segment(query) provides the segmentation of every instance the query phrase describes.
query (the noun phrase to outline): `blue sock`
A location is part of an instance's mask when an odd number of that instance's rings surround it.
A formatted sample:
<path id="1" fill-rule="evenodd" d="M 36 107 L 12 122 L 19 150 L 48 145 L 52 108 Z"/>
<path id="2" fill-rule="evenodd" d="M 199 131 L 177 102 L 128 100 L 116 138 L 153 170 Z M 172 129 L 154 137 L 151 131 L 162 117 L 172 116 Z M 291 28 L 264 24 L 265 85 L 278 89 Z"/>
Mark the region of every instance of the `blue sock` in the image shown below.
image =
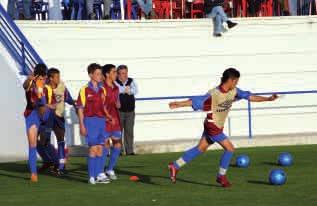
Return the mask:
<path id="1" fill-rule="evenodd" d="M 30 172 L 33 174 L 37 174 L 37 166 L 36 168 L 37 154 L 36 147 L 29 147 L 29 151 L 28 164 L 29 164 Z"/>
<path id="2" fill-rule="evenodd" d="M 46 147 L 47 149 L 47 153 L 50 157 L 55 165 L 58 165 L 59 163 L 58 156 L 56 152 L 55 147 L 51 144 L 50 144 Z"/>
<path id="3" fill-rule="evenodd" d="M 96 157 L 91 157 L 89 155 L 87 159 L 88 163 L 88 174 L 89 178 L 94 177 L 95 179 L 95 169 L 96 161 Z"/>
<path id="4" fill-rule="evenodd" d="M 59 169 L 63 170 L 65 166 L 65 142 L 63 141 L 59 142 L 58 143 L 58 153 L 59 165 Z"/>
<path id="5" fill-rule="evenodd" d="M 231 159 L 233 155 L 233 152 L 232 152 L 225 150 L 221 158 L 220 162 L 220 166 L 218 175 L 225 175 L 229 166 Z"/>
<path id="6" fill-rule="evenodd" d="M 184 153 L 182 157 L 175 161 L 174 162 L 174 166 L 178 169 L 179 169 L 183 166 L 188 163 L 201 154 L 203 153 L 198 149 L 198 146 L 197 146 L 195 147 L 194 147 L 188 150 Z"/>
<path id="7" fill-rule="evenodd" d="M 119 155 L 120 157 L 121 148 L 119 148 L 111 147 L 111 151 L 109 165 L 107 169 L 107 171 L 109 171 L 113 170 L 116 165 Z"/>
<path id="8" fill-rule="evenodd" d="M 44 146 L 40 144 L 38 144 L 37 147 L 37 151 L 42 159 L 44 161 L 42 162 L 48 163 L 52 162 L 52 159 L 51 161 L 50 156 L 48 156 L 45 150 L 45 146 Z"/>
<path id="9" fill-rule="evenodd" d="M 109 152 L 108 148 L 104 147 L 103 146 L 103 151 L 101 159 L 101 169 L 100 173 L 104 172 L 105 166 L 106 166 L 107 156 Z"/>

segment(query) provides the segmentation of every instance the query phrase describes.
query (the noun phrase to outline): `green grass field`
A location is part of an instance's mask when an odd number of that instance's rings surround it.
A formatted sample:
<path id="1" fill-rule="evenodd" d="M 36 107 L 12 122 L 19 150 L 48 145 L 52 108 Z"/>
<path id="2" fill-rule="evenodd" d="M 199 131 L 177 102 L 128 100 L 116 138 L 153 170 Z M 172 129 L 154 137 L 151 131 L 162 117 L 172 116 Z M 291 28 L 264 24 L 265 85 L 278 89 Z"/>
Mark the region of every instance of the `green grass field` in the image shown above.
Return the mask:
<path id="1" fill-rule="evenodd" d="M 50 206 L 77 205 L 81 206 L 88 205 L 94 206 L 99 205 L 115 206 L 119 205 L 148 206 L 164 205 L 199 206 L 213 205 L 220 206 L 225 205 L 244 206 L 265 205 L 284 206 L 307 205 L 312 206 L 317 205 L 317 144 L 307 146 L 269 147 L 242 149 L 238 149 L 235 155 L 240 154 L 248 154 L 251 159 L 251 166 L 247 169 L 231 167 L 228 175 L 233 184 L 233 188 L 227 189 L 219 187 L 215 182 L 215 177 L 218 167 L 218 162 L 222 151 L 210 151 L 198 158 L 180 172 L 177 184 L 171 184 L 168 177 L 167 163 L 179 157 L 180 153 L 157 154 L 122 157 L 119 161 L 117 172 L 120 179 L 107 185 L 87 185 L 86 158 L 71 158 L 68 166 L 69 174 L 66 178 L 58 178 L 44 174 L 39 176 L 39 183 L 33 184 L 29 183 L 26 162 L 6 163 L 0 164 L 0 206 L 15 205 Z M 288 176 L 287 184 L 280 186 L 272 186 L 267 183 L 268 172 L 273 168 L 277 168 L 276 161 L 278 154 L 284 151 L 291 152 L 294 158 L 294 165 L 285 169 Z M 129 182 L 129 175 L 137 175 L 141 178 L 140 182 Z"/>

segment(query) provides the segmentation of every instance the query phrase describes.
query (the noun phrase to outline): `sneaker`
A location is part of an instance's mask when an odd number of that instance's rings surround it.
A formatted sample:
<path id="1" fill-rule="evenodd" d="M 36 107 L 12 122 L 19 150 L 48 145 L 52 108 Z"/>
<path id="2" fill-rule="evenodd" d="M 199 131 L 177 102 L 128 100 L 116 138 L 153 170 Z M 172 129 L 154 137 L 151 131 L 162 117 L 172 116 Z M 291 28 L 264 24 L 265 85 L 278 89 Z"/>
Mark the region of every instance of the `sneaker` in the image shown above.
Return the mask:
<path id="1" fill-rule="evenodd" d="M 178 171 L 178 170 L 174 165 L 173 163 L 169 163 L 168 167 L 169 171 L 169 175 L 171 180 L 171 182 L 175 184 L 176 182 L 176 178 Z"/>
<path id="2" fill-rule="evenodd" d="M 96 183 L 95 178 L 94 177 L 90 177 L 89 182 L 88 180 L 88 184 L 95 185 Z"/>
<path id="3" fill-rule="evenodd" d="M 109 180 L 117 180 L 118 179 L 114 171 L 112 170 L 110 171 L 106 171 L 106 175 L 111 179 Z"/>
<path id="4" fill-rule="evenodd" d="M 38 169 L 38 172 L 41 173 L 46 171 L 52 167 L 54 166 L 54 164 L 50 162 L 43 162 L 42 166 Z"/>
<path id="5" fill-rule="evenodd" d="M 213 35 L 216 37 L 221 37 L 223 35 L 221 33 L 217 33 Z"/>
<path id="6" fill-rule="evenodd" d="M 31 174 L 30 180 L 33 184 L 34 183 L 38 182 L 38 178 L 37 174 L 33 174 L 35 173 Z"/>
<path id="7" fill-rule="evenodd" d="M 96 179 L 96 183 L 101 184 L 106 184 L 110 183 L 110 179 L 103 173 L 99 175 L 98 176 Z"/>
<path id="8" fill-rule="evenodd" d="M 220 184 L 221 184 L 222 187 L 227 188 L 231 187 L 232 185 L 228 180 L 226 176 L 227 175 L 221 175 L 217 176 L 217 177 L 216 181 Z"/>
<path id="9" fill-rule="evenodd" d="M 238 24 L 231 21 L 227 21 L 228 27 L 230 29 L 236 26 Z"/>

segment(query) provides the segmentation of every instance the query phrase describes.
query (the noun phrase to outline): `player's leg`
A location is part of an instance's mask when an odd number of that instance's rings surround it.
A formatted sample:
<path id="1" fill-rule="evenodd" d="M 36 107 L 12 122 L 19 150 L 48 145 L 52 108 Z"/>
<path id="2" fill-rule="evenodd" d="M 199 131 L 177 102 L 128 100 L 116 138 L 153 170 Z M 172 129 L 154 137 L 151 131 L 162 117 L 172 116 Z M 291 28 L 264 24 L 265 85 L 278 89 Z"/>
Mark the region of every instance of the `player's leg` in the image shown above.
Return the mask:
<path id="1" fill-rule="evenodd" d="M 213 137 L 215 141 L 216 141 L 223 147 L 224 151 L 222 156 L 220 160 L 219 167 L 219 171 L 217 177 L 217 182 L 221 184 L 224 187 L 230 187 L 231 185 L 226 176 L 226 174 L 230 164 L 230 162 L 232 158 L 234 150 L 234 147 L 232 143 L 224 134 L 220 134 L 215 137 Z"/>
<path id="2" fill-rule="evenodd" d="M 109 153 L 110 144 L 109 141 L 108 134 L 105 134 L 101 145 L 100 152 L 101 156 L 99 158 L 99 166 L 97 174 L 97 183 L 109 183 L 110 181 L 110 179 L 106 176 L 105 171 L 105 166 L 107 161 L 107 157 Z"/>
<path id="3" fill-rule="evenodd" d="M 214 143 L 213 141 L 208 138 L 204 133 L 198 144 L 198 145 L 188 150 L 178 159 L 172 163 L 169 164 L 170 176 L 172 182 L 175 183 L 176 183 L 176 177 L 177 173 L 180 169 L 180 168 L 184 166 L 190 162 L 208 149 L 209 146 Z"/>
<path id="4" fill-rule="evenodd" d="M 47 147 L 49 140 L 44 136 L 42 131 L 45 129 L 43 125 L 41 125 L 38 133 L 39 139 L 37 142 L 37 151 L 42 159 L 43 160 L 43 164 L 42 165 L 39 169 L 38 171 L 40 172 L 44 172 L 45 171 L 51 167 L 54 166 L 54 163 L 51 157 L 48 153 Z"/>
<path id="5" fill-rule="evenodd" d="M 32 182 L 36 182 L 38 181 L 36 164 L 37 158 L 37 151 L 36 149 L 37 143 L 38 129 L 40 124 L 39 117 L 37 111 L 33 111 L 25 120 L 26 126 L 27 135 L 28 139 L 29 150 L 28 159 L 28 164 L 30 169 L 31 175 L 31 180 Z"/>
<path id="6" fill-rule="evenodd" d="M 65 165 L 66 161 L 65 152 L 65 122 L 64 118 L 59 117 L 55 117 L 54 125 L 53 130 L 55 134 L 57 140 L 58 148 L 58 154 L 59 164 L 58 169 L 61 175 L 65 173 Z"/>
<path id="7" fill-rule="evenodd" d="M 106 173 L 110 178 L 112 180 L 116 180 L 117 178 L 116 173 L 115 175 L 114 169 L 117 163 L 118 158 L 119 158 L 122 146 L 121 137 L 121 132 L 119 131 L 115 132 L 113 132 L 112 135 L 111 139 L 112 141 L 112 145 L 110 155 L 110 159 L 109 164 L 107 168 Z"/>

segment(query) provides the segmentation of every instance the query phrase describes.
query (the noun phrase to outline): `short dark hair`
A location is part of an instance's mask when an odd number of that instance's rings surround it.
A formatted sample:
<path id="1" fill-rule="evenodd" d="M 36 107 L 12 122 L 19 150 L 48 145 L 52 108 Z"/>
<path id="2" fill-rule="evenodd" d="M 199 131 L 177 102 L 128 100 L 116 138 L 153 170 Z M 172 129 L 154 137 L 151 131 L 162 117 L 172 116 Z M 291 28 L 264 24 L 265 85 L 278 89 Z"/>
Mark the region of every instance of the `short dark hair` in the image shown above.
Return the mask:
<path id="1" fill-rule="evenodd" d="M 45 64 L 41 63 L 37 64 L 34 68 L 34 71 L 33 72 L 34 76 L 46 76 L 47 74 L 47 66 Z"/>
<path id="2" fill-rule="evenodd" d="M 221 78 L 221 84 L 227 83 L 226 82 L 230 79 L 235 79 L 240 77 L 240 73 L 237 69 L 233 68 L 230 68 L 226 69 L 223 73 L 223 74 Z"/>
<path id="3" fill-rule="evenodd" d="M 50 68 L 47 72 L 48 78 L 52 77 L 54 74 L 60 74 L 60 71 L 56 68 Z"/>
<path id="4" fill-rule="evenodd" d="M 123 70 L 125 70 L 123 69 L 128 70 L 128 66 L 126 65 L 119 65 L 117 69 L 117 71 Z"/>
<path id="5" fill-rule="evenodd" d="M 88 74 L 92 74 L 93 73 L 98 69 L 102 70 L 101 69 L 101 66 L 100 65 L 96 63 L 94 63 L 90 64 L 87 68 L 87 70 Z"/>
<path id="6" fill-rule="evenodd" d="M 112 64 L 107 64 L 102 67 L 102 72 L 105 77 L 107 73 L 109 74 L 112 68 L 116 68 L 116 66 Z"/>

